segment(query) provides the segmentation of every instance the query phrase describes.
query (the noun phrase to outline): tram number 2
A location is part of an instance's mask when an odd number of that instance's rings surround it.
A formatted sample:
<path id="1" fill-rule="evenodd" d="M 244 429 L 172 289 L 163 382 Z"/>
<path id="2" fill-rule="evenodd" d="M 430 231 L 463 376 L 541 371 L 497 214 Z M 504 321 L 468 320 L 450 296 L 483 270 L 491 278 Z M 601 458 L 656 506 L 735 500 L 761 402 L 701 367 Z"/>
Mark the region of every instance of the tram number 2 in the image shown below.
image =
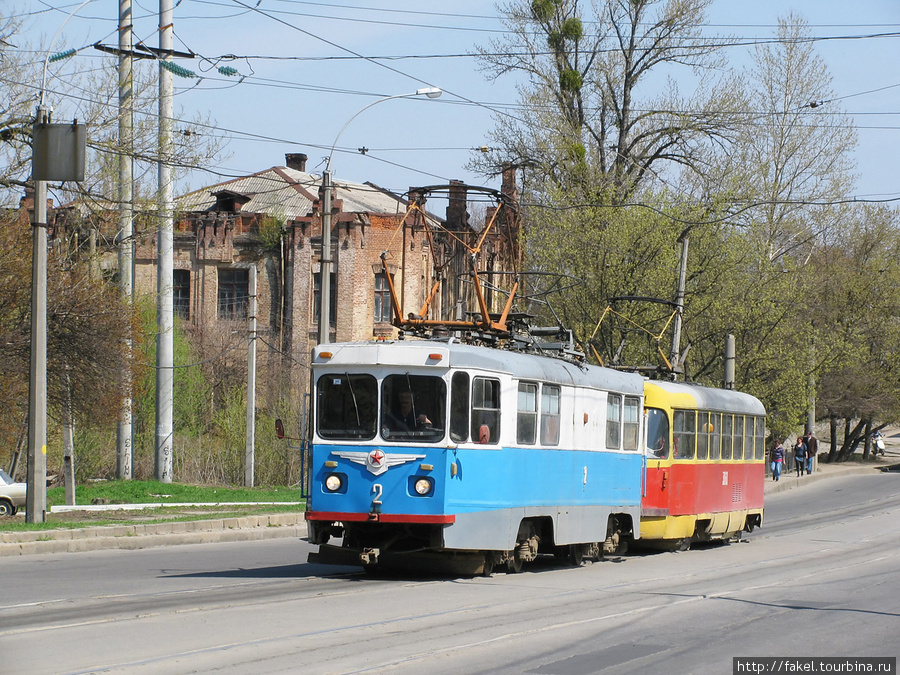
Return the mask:
<path id="1" fill-rule="evenodd" d="M 373 484 L 372 491 L 375 496 L 372 501 L 372 506 L 378 506 L 382 505 L 381 498 L 383 494 L 383 486 L 377 483 Z"/>

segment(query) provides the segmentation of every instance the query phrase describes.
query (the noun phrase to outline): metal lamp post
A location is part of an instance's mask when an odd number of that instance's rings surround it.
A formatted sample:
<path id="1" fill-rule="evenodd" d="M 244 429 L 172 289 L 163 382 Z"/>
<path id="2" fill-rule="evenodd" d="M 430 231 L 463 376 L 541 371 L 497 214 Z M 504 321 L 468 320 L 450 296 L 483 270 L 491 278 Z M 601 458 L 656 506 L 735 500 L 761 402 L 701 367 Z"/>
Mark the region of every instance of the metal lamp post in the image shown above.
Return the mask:
<path id="1" fill-rule="evenodd" d="M 410 93 L 384 97 L 366 105 L 349 118 L 337 135 L 331 148 L 323 174 L 322 187 L 322 243 L 320 267 L 320 303 L 318 340 L 319 344 L 330 342 L 330 297 L 331 293 L 330 282 L 333 262 L 331 256 L 332 202 L 331 196 L 333 187 L 331 169 L 331 161 L 339 139 L 350 123 L 364 111 L 380 103 L 397 98 L 407 98 L 417 96 L 426 96 L 433 99 L 441 96 L 443 90 L 433 87 L 419 89 Z"/>

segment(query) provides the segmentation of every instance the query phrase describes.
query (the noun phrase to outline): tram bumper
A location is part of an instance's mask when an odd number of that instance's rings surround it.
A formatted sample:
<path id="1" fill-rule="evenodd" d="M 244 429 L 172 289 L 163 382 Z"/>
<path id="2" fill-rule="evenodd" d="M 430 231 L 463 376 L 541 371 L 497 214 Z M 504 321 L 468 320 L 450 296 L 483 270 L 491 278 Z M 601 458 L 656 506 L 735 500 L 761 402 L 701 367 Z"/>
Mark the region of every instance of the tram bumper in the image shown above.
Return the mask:
<path id="1" fill-rule="evenodd" d="M 324 544 L 319 546 L 319 550 L 308 554 L 307 562 L 326 565 L 341 565 L 373 569 L 377 568 L 398 571 L 421 573 L 425 570 L 430 574 L 452 574 L 473 575 L 485 573 L 486 558 L 483 552 L 468 551 L 438 552 L 429 551 L 407 552 L 392 552 L 369 548 L 363 549 Z"/>

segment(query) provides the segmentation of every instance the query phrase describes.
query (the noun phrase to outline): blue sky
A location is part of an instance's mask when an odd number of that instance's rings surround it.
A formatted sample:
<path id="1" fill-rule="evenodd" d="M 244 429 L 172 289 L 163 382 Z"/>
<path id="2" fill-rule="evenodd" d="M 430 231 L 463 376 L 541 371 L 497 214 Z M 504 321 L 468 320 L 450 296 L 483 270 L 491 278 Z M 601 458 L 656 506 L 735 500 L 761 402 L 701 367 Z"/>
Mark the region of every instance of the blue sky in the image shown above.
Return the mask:
<path id="1" fill-rule="evenodd" d="M 331 166 L 337 179 L 372 182 L 399 191 L 454 179 L 498 188 L 500 184 L 465 171 L 472 149 L 488 143 L 493 108 L 516 103 L 515 80 L 487 83 L 472 58 L 462 56 L 495 36 L 501 28 L 493 3 L 480 1 L 344 0 L 325 2 L 290 0 L 182 0 L 175 9 L 176 49 L 192 51 L 206 58 L 177 62 L 204 77 L 192 80 L 176 78 L 176 106 L 185 110 L 209 112 L 220 128 L 207 131 L 228 136 L 230 157 L 213 174 L 192 176 L 190 186 L 195 188 L 221 180 L 220 175 L 241 175 L 283 164 L 285 152 L 306 152 L 310 171 L 319 172 L 341 127 L 359 110 L 380 97 L 406 93 L 428 85 L 444 89 L 441 99 L 388 100 L 361 113 L 342 134 Z M 834 92 L 859 127 L 857 196 L 900 196 L 894 161 L 900 129 L 900 36 L 818 41 L 816 48 L 832 72 Z M 860 36 L 900 31 L 900 4 L 893 0 L 823 1 L 715 0 L 709 13 L 707 33 L 766 38 L 774 35 L 777 18 L 792 10 L 806 18 L 814 36 Z M 118 0 L 93 0 L 68 21 L 52 52 L 84 47 L 98 41 L 115 44 Z M 47 43 L 81 0 L 3 0 L 7 6 L 32 15 L 28 20 L 28 38 Z M 158 0 L 134 0 L 135 37 L 157 47 Z M 66 96 L 65 77 L 53 77 L 47 86 L 56 121 L 78 116 L 77 102 Z M 63 63 L 50 65 L 51 76 L 73 67 L 86 68 L 110 57 L 89 48 Z M 736 67 L 746 62 L 747 48 L 734 47 L 727 56 Z M 404 56 L 409 58 L 371 61 L 349 57 L 352 53 L 365 56 Z M 218 75 L 217 66 L 235 67 L 244 78 Z M 224 55 L 274 57 L 229 60 Z M 369 148 L 365 157 L 354 149 Z"/>

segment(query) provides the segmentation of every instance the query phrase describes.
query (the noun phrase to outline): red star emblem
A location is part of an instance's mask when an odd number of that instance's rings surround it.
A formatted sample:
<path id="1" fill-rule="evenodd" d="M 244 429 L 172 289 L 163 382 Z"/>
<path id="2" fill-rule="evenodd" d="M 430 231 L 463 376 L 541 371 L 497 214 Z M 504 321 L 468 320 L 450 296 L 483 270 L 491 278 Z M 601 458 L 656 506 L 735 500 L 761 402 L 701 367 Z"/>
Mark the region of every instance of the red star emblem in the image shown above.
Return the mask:
<path id="1" fill-rule="evenodd" d="M 370 462 L 374 466 L 380 466 L 385 456 L 383 451 L 379 449 L 375 449 L 369 454 Z"/>

